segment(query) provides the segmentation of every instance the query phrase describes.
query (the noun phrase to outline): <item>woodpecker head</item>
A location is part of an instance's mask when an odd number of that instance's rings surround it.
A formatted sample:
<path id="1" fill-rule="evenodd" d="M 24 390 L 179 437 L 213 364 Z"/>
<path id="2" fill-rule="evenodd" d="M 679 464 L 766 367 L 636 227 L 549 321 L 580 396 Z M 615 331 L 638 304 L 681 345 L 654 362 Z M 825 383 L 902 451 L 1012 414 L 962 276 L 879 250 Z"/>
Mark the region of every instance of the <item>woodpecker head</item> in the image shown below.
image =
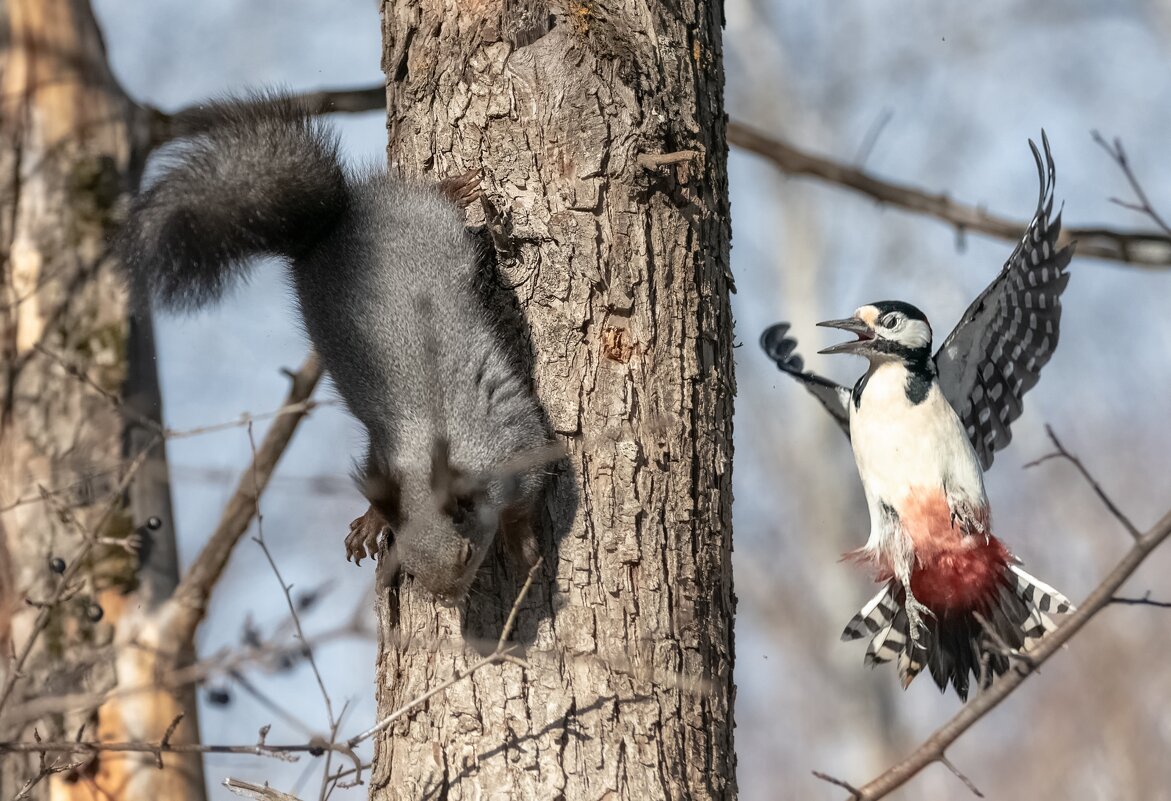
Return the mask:
<path id="1" fill-rule="evenodd" d="M 874 362 L 898 360 L 906 362 L 918 362 L 931 359 L 932 332 L 926 317 L 918 308 L 900 301 L 881 301 L 858 308 L 852 318 L 819 322 L 819 326 L 843 329 L 858 335 L 856 340 L 832 346 L 818 352 L 823 354 L 846 353 L 864 356 Z"/>

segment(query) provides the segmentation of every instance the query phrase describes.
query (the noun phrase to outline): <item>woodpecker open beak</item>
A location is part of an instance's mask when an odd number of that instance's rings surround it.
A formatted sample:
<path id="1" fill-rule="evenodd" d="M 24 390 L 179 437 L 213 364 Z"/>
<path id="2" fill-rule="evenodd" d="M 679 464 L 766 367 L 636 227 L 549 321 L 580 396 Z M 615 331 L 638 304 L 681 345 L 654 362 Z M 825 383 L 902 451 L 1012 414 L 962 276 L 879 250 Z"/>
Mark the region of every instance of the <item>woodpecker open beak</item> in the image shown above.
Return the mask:
<path id="1" fill-rule="evenodd" d="M 875 334 L 870 325 L 855 317 L 845 319 L 825 321 L 816 324 L 820 327 L 837 328 L 856 334 L 857 339 L 828 347 L 819 351 L 820 354 L 852 353 L 859 354 L 875 340 Z"/>

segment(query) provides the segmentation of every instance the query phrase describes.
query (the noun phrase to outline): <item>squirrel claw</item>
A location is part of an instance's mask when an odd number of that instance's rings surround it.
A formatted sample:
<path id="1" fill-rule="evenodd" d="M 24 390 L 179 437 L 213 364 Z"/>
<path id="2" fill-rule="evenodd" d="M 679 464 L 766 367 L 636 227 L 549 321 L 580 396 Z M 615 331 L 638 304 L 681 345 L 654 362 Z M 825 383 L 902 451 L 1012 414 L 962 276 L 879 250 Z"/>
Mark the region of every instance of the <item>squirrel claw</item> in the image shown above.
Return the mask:
<path id="1" fill-rule="evenodd" d="M 353 561 L 360 566 L 362 559 L 367 557 L 377 559 L 380 549 L 379 539 L 383 532 L 389 532 L 389 526 L 383 517 L 371 506 L 364 514 L 350 523 L 349 532 L 345 540 L 346 547 L 347 561 Z"/>

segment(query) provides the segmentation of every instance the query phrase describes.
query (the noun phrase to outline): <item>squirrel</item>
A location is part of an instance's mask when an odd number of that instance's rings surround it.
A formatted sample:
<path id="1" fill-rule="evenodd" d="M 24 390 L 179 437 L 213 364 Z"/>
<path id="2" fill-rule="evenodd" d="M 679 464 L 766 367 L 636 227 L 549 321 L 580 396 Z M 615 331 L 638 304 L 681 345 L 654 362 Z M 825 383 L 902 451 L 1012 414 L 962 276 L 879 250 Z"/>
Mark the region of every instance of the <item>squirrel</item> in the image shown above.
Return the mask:
<path id="1" fill-rule="evenodd" d="M 340 161 L 337 132 L 290 97 L 275 94 L 223 99 L 175 117 L 179 141 L 156 179 L 133 199 L 117 249 L 133 290 L 174 310 L 195 309 L 217 300 L 232 281 L 244 276 L 255 257 L 274 254 L 286 262 L 306 332 L 349 411 L 364 426 L 369 446 L 354 475 L 371 507 L 350 524 L 346 559 L 375 555 L 384 536 L 392 559 L 441 602 L 453 604 L 466 594 L 499 529 L 508 550 L 531 567 L 539 557 L 530 521 L 554 447 L 529 381 L 510 356 L 505 337 L 478 290 L 484 264 L 482 246 L 466 227 L 462 207 L 479 196 L 477 173 L 428 186 L 394 177 L 385 168 L 349 173 Z"/>

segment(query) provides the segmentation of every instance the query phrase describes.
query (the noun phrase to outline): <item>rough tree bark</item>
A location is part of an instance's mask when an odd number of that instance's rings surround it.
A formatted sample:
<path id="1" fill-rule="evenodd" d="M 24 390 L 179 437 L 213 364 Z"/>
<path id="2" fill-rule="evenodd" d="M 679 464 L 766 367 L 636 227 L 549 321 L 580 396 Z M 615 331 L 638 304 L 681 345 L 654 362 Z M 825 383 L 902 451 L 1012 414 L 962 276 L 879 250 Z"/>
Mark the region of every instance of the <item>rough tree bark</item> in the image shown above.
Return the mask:
<path id="1" fill-rule="evenodd" d="M 0 365 L 0 683 L 0 739 L 29 738 L 34 725 L 43 739 L 86 739 L 158 739 L 178 712 L 187 714 L 174 742 L 198 740 L 192 694 L 148 693 L 62 716 L 28 720 L 13 712 L 28 698 L 150 683 L 156 661 L 126 645 L 137 636 L 139 617 L 170 592 L 176 578 L 165 459 L 161 443 L 149 452 L 125 496 L 117 492 L 129 459 L 151 441 L 160 412 L 149 321 L 129 321 L 126 298 L 107 250 L 119 195 L 135 180 L 148 142 L 149 118 L 125 96 L 109 71 L 100 34 L 87 0 L 8 0 L 0 4 Z M 164 756 L 170 770 L 158 771 L 150 754 L 87 760 L 70 756 L 60 762 L 84 764 L 35 783 L 30 798 L 202 799 L 203 795 L 200 758 Z M 13 658 L 35 634 L 42 609 L 28 603 L 52 599 L 62 579 L 50 567 L 55 557 L 69 564 L 84 549 L 85 531 L 115 542 L 89 549 L 63 602 L 52 606 L 18 677 Z M 39 772 L 38 760 L 7 755 L 0 770 L 0 798 L 12 798 Z M 151 516 L 159 517 L 164 529 L 147 532 L 151 546 L 136 555 L 116 546 Z M 120 408 L 109 400 L 125 391 L 126 403 Z M 87 376 L 70 375 L 65 364 Z"/>
<path id="2" fill-rule="evenodd" d="M 506 663 L 482 669 L 390 727 L 377 743 L 372 798 L 733 798 L 736 788 L 732 730 L 733 596 L 730 560 L 733 362 L 720 2 L 692 0 L 676 3 L 617 0 L 547 4 L 541 0 L 486 2 L 385 0 L 383 8 L 391 161 L 406 175 L 439 178 L 480 166 L 485 190 L 511 244 L 500 269 L 525 310 L 537 389 L 567 455 L 546 508 L 542 545 L 544 568 L 523 606 L 514 638 L 528 666 Z M 384 715 L 478 658 L 477 649 L 493 645 L 523 577 L 517 567 L 498 557 L 460 611 L 435 606 L 407 582 L 380 599 L 382 639 L 378 663 L 378 709 Z"/>

